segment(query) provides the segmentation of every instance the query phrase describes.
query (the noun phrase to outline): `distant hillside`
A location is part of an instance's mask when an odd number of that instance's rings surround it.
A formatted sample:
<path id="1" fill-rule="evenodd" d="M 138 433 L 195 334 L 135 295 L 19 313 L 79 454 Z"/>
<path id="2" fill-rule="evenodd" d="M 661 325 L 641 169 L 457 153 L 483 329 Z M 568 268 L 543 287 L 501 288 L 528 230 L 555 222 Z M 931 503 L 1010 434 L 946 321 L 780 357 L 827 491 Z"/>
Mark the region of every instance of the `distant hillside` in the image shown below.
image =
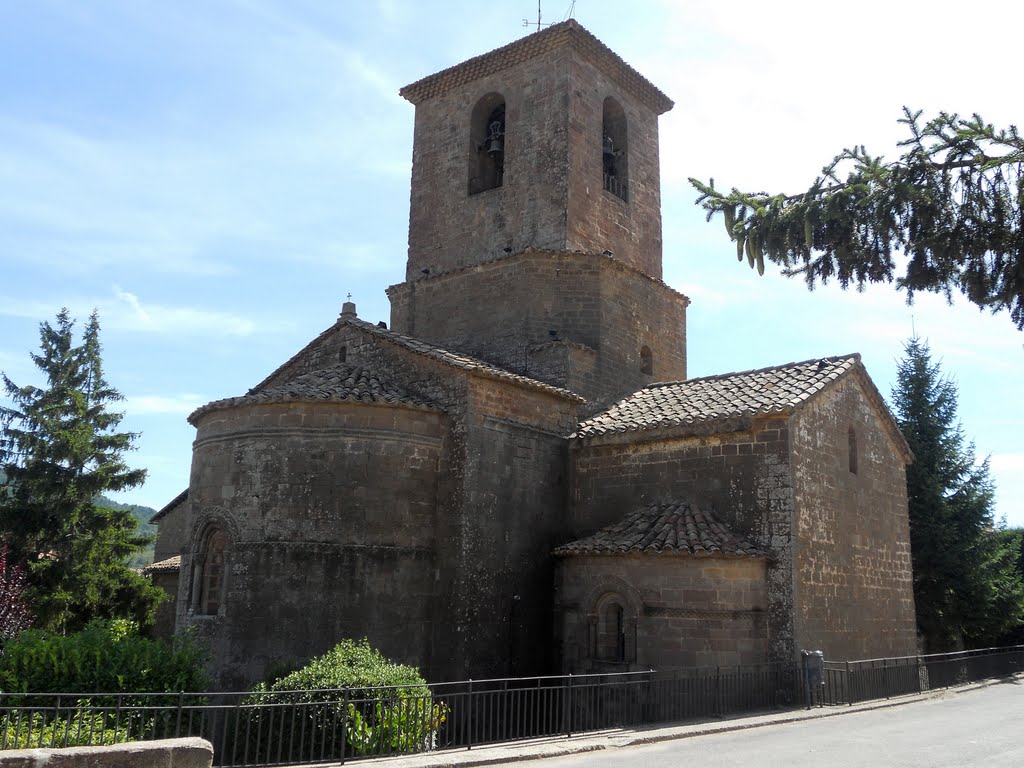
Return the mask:
<path id="1" fill-rule="evenodd" d="M 149 522 L 152 517 L 158 511 L 148 506 L 119 503 L 101 495 L 97 500 L 100 505 L 119 510 L 129 510 L 137 522 L 140 533 L 147 536 L 155 536 L 158 528 Z M 154 552 L 154 544 L 150 543 L 130 560 L 129 565 L 133 567 L 142 567 L 153 562 Z M 5 473 L 0 468 L 0 485 L 5 481 L 6 477 Z"/>
<path id="2" fill-rule="evenodd" d="M 140 533 L 147 536 L 155 536 L 158 527 L 148 522 L 158 511 L 148 506 L 119 503 L 101 495 L 96 501 L 103 506 L 119 510 L 129 510 L 137 522 Z M 142 567 L 153 562 L 154 556 L 154 546 L 152 542 L 131 559 L 129 563 L 130 567 Z"/>

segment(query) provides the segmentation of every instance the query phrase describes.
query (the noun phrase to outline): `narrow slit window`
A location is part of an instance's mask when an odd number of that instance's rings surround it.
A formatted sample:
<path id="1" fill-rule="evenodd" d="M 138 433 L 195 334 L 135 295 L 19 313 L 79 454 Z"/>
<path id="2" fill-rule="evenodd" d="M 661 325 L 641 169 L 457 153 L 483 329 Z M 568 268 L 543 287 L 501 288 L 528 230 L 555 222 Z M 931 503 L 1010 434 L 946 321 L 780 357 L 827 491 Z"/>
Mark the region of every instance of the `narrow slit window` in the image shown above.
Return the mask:
<path id="1" fill-rule="evenodd" d="M 625 609 L 618 596 L 614 596 L 604 602 L 599 610 L 597 632 L 597 658 L 607 661 L 614 661 L 621 662 L 626 660 L 626 632 Z"/>
<path id="2" fill-rule="evenodd" d="M 849 472 L 855 475 L 858 473 L 858 454 L 857 437 L 856 432 L 852 426 L 848 429 L 848 464 Z"/>

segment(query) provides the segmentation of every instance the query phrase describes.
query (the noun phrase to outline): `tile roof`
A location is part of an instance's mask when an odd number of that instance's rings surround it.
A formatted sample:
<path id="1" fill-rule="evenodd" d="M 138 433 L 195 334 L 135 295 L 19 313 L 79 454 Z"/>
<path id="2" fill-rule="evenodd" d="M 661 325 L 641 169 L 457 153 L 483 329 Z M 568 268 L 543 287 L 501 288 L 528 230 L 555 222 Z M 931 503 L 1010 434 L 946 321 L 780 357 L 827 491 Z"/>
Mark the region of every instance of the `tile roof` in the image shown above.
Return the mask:
<path id="1" fill-rule="evenodd" d="M 573 19 L 569 19 L 506 45 L 430 75 L 400 89 L 399 94 L 415 105 L 451 89 L 495 73 L 545 53 L 567 43 L 587 55 L 605 71 L 619 78 L 625 88 L 659 115 L 675 106 L 669 98 L 596 37 Z"/>
<path id="2" fill-rule="evenodd" d="M 244 396 L 214 401 L 199 408 L 189 416 L 189 422 L 210 411 L 247 404 L 284 402 L 329 401 L 400 404 L 431 408 L 435 406 L 424 398 L 412 394 L 392 382 L 383 380 L 375 373 L 357 365 L 340 363 L 327 368 L 308 372 L 276 384 L 252 390 Z"/>
<path id="3" fill-rule="evenodd" d="M 755 370 L 650 385 L 619 402 L 607 410 L 583 422 L 572 436 L 578 438 L 613 433 L 631 432 L 715 421 L 730 418 L 788 413 L 836 380 L 860 365 L 859 353 L 811 360 Z"/>
<path id="4" fill-rule="evenodd" d="M 766 553 L 745 540 L 741 540 L 711 514 L 700 510 L 695 504 L 684 502 L 652 505 L 633 512 L 620 522 L 606 527 L 592 535 L 554 549 L 555 555 L 616 554 L 648 554 L 732 557 L 765 557 Z"/>
<path id="5" fill-rule="evenodd" d="M 359 329 L 371 335 L 450 366 L 490 378 L 505 380 L 560 396 L 581 403 L 586 403 L 585 399 L 566 389 L 550 385 L 528 377 L 513 373 L 497 366 L 463 354 L 450 351 L 436 345 L 386 329 L 354 317 L 342 317 L 340 322 Z"/>
<path id="6" fill-rule="evenodd" d="M 144 576 L 155 572 L 168 572 L 180 569 L 181 561 L 181 556 L 179 555 L 160 561 L 151 564 L 142 568 L 141 571 Z"/>

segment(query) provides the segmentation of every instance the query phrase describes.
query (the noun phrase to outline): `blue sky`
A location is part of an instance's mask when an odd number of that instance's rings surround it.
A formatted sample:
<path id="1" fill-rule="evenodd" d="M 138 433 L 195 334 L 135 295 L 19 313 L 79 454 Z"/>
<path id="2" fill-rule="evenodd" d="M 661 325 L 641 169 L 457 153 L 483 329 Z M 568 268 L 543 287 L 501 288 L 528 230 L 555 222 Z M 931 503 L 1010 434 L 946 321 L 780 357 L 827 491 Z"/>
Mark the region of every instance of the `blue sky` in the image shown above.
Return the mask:
<path id="1" fill-rule="evenodd" d="M 194 432 L 184 417 L 206 401 L 242 394 L 334 320 L 350 291 L 365 320 L 389 320 L 385 287 L 402 279 L 406 253 L 413 107 L 396 95 L 402 85 L 527 34 L 521 19 L 537 15 L 533 0 L 478 2 L 218 0 L 173 3 L 0 1 L 0 368 L 18 383 L 36 380 L 27 354 L 37 348 L 37 325 L 65 305 L 83 321 L 94 306 L 100 310 L 108 378 L 125 394 L 126 427 L 142 433 L 131 460 L 151 473 L 145 486 L 125 498 L 159 508 L 187 485 Z M 831 285 L 813 292 L 771 270 L 761 279 L 737 262 L 720 223 L 705 224 L 686 177 L 715 178 L 719 185 L 796 193 L 843 147 L 862 142 L 871 152 L 895 155 L 901 107 L 979 113 L 1004 126 L 1024 116 L 1013 33 L 1024 19 L 1018 3 L 920 3 L 869 0 L 856 4 L 777 2 L 609 2 L 577 0 L 574 16 L 677 102 L 661 122 L 665 280 L 694 300 L 688 313 L 689 369 L 694 377 L 858 350 L 881 391 L 888 396 L 903 342 L 915 328 L 959 385 L 962 422 L 981 455 L 990 455 L 998 490 L 997 513 L 1024 527 L 1024 412 L 1019 405 L 1024 339 L 1006 317 L 924 295 L 912 307 L 885 285 L 847 293 Z M 561 21 L 570 2 L 545 2 L 545 21 Z"/>

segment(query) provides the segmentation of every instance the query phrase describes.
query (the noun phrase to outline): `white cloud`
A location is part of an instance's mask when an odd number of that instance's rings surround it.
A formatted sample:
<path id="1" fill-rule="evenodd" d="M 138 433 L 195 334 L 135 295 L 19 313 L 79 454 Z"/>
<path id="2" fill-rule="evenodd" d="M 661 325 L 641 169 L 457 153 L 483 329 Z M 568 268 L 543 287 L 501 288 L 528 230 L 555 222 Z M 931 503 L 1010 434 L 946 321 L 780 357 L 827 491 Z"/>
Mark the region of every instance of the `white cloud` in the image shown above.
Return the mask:
<path id="1" fill-rule="evenodd" d="M 203 308 L 175 306 L 153 303 L 144 303 L 136 294 L 126 291 L 115 285 L 113 289 L 114 298 L 89 299 L 77 297 L 62 301 L 26 300 L 0 295 L 0 315 L 38 320 L 54 317 L 61 307 L 67 307 L 73 317 L 86 318 L 95 307 L 99 313 L 103 329 L 144 333 L 219 336 L 248 336 L 256 330 L 255 322 L 242 316 Z"/>
<path id="2" fill-rule="evenodd" d="M 204 334 L 243 336 L 251 334 L 256 328 L 255 323 L 238 315 L 190 307 L 178 307 L 156 304 L 144 305 L 135 294 L 123 290 L 115 285 L 114 292 L 120 304 L 112 305 L 104 321 L 106 326 L 126 330 L 161 333 Z"/>

